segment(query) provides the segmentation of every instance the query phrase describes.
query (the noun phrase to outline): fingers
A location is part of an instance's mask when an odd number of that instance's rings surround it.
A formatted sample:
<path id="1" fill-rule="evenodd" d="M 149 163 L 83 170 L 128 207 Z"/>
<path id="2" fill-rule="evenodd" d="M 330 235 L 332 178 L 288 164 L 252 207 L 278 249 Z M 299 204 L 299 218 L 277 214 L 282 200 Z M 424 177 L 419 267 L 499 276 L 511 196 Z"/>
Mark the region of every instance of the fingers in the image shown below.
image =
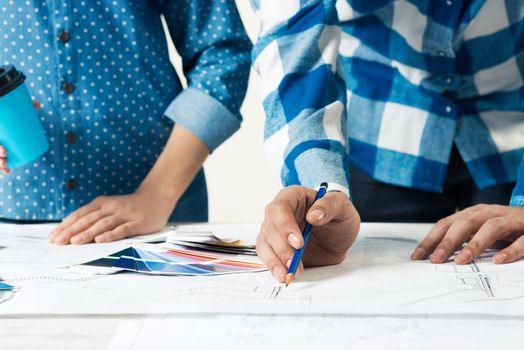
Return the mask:
<path id="1" fill-rule="evenodd" d="M 146 234 L 157 231 L 165 226 L 172 211 L 172 205 L 163 207 L 158 204 L 157 197 L 136 193 L 131 195 L 121 196 L 102 196 L 97 198 L 92 202 L 69 215 L 49 236 L 49 241 L 59 244 L 82 244 L 92 242 L 107 242 L 133 235 Z"/>
<path id="2" fill-rule="evenodd" d="M 10 174 L 10 170 L 11 169 L 7 168 L 7 160 L 4 158 L 0 158 L 0 171 L 6 174 Z"/>
<path id="3" fill-rule="evenodd" d="M 293 257 L 295 253 L 295 249 L 291 245 L 285 234 L 284 231 L 280 231 L 274 226 L 271 223 L 265 222 L 257 239 L 257 254 L 266 265 L 275 278 L 280 282 L 285 282 L 285 277 L 287 273 Z M 302 271 L 303 267 L 301 262 L 297 275 Z M 300 234 L 300 245 L 303 245 L 302 237 Z"/>
<path id="4" fill-rule="evenodd" d="M 479 256 L 483 251 L 491 246 L 497 241 L 523 227 L 524 223 L 514 217 L 496 217 L 486 221 L 470 241 L 455 258 L 455 262 L 458 264 L 465 264 L 469 263 Z M 512 257 L 518 255 L 514 247 L 509 251 L 512 255 Z M 502 259 L 501 253 L 500 251 L 498 259 Z M 517 243 L 517 239 L 510 247 Z M 518 248 L 520 242 L 516 247 Z M 504 250 L 505 252 L 509 247 Z"/>
<path id="5" fill-rule="evenodd" d="M 81 242 L 73 242 L 72 238 L 76 236 L 80 233 L 86 230 L 108 215 L 109 215 L 100 210 L 96 210 L 96 211 L 89 213 L 78 220 L 66 228 L 56 233 L 49 237 L 49 240 L 53 243 L 61 245 L 62 244 L 67 244 L 71 243 L 78 244 Z M 79 241 L 80 237 L 75 240 Z"/>
<path id="6" fill-rule="evenodd" d="M 265 211 L 265 219 L 259 235 L 257 239 L 257 253 L 260 258 L 266 265 L 276 279 L 280 282 L 284 282 L 288 269 L 296 249 L 300 249 L 303 245 L 303 239 L 299 223 L 296 217 L 303 217 L 307 203 L 307 196 L 306 191 L 295 187 L 288 187 L 283 190 L 276 196 L 274 201 L 268 204 Z M 301 264 L 298 273 L 304 268 Z"/>
<path id="7" fill-rule="evenodd" d="M 0 172 L 2 172 L 6 174 L 8 174 L 11 172 L 10 169 L 7 168 L 7 158 L 6 160 L 7 155 L 7 151 L 4 147 L 0 145 Z"/>
<path id="8" fill-rule="evenodd" d="M 79 209 L 72 213 L 63 220 L 51 233 L 49 237 L 49 242 L 53 242 L 59 234 L 72 225 L 87 215 L 93 212 L 100 210 L 101 208 L 100 200 L 98 198 L 93 201 L 85 206 Z"/>
<path id="9" fill-rule="evenodd" d="M 287 272 L 286 268 L 283 264 L 281 259 L 277 255 L 269 244 L 266 240 L 264 236 L 259 235 L 256 246 L 257 255 L 264 262 L 268 269 L 272 274 L 279 282 L 284 283 Z"/>
<path id="10" fill-rule="evenodd" d="M 469 215 L 458 216 L 456 220 L 451 225 L 440 243 L 435 249 L 431 257 L 431 262 L 436 263 L 441 263 L 445 262 L 461 247 L 463 243 L 467 241 L 477 232 L 484 222 L 489 219 L 492 214 L 487 212 Z M 465 257 L 460 255 L 454 260 L 458 263 Z"/>
<path id="11" fill-rule="evenodd" d="M 93 224 L 88 226 L 89 228 L 81 232 L 74 235 L 69 239 L 72 244 L 83 244 L 95 241 L 95 237 L 96 237 L 102 234 L 109 235 L 109 231 L 110 232 L 124 222 L 122 218 L 116 215 L 110 215 L 112 216 L 107 216 L 97 221 Z"/>
<path id="12" fill-rule="evenodd" d="M 326 224 L 334 220 L 343 220 L 349 217 L 351 212 L 351 206 L 349 198 L 346 194 L 339 192 L 329 192 L 322 198 L 318 200 L 312 205 L 307 214 L 307 221 L 313 225 L 318 226 Z"/>
<path id="13" fill-rule="evenodd" d="M 524 235 L 514 241 L 514 243 L 509 246 L 501 251 L 492 258 L 493 262 L 497 264 L 508 263 L 514 262 L 514 261 L 518 260 L 524 256 Z"/>
<path id="14" fill-rule="evenodd" d="M 339 192 L 329 193 L 322 199 L 312 204 L 316 191 L 298 186 L 291 186 L 281 191 L 274 200 L 266 208 L 265 219 L 257 243 L 257 253 L 278 281 L 284 282 L 286 273 L 296 251 L 302 247 L 304 243 L 300 227 L 304 226 L 306 217 L 309 222 L 317 227 L 313 238 L 300 263 L 296 273 L 298 275 L 303 271 L 305 263 L 317 266 L 341 262 L 358 231 L 360 220 L 355 208 L 351 204 L 347 195 Z"/>
<path id="15" fill-rule="evenodd" d="M 453 215 L 449 217 L 441 220 L 437 222 L 423 240 L 417 247 L 411 255 L 411 259 L 415 260 L 419 260 L 426 259 L 435 249 L 445 235 L 452 223 L 452 218 L 455 216 Z"/>
<path id="16" fill-rule="evenodd" d="M 124 223 L 111 230 L 96 236 L 94 239 L 96 243 L 102 243 L 114 241 L 122 239 L 128 237 L 132 236 L 133 230 L 133 223 Z"/>
<path id="17" fill-rule="evenodd" d="M 524 242 L 520 241 L 521 235 L 515 236 L 515 232 L 524 232 L 524 208 L 495 205 L 477 205 L 443 219 L 435 225 L 427 236 L 419 245 L 412 254 L 412 259 L 416 260 L 425 258 L 432 253 L 430 260 L 434 263 L 446 262 L 453 253 L 465 242 L 469 241 L 453 260 L 458 264 L 465 264 L 469 263 L 478 257 L 488 248 L 492 246 L 498 241 L 515 238 L 514 243 L 493 257 L 493 261 L 497 263 L 510 262 L 520 258 L 524 254 L 522 250 Z"/>
<path id="18" fill-rule="evenodd" d="M 273 226 L 271 229 L 271 233 L 265 237 L 267 242 L 271 247 L 281 261 L 283 265 L 287 266 L 292 259 L 295 252 L 295 249 L 291 245 L 289 240 L 285 233 L 279 232 L 277 228 Z M 301 247 L 303 243 L 301 234 L 300 236 Z M 293 233 L 288 235 L 294 235 Z"/>
<path id="19" fill-rule="evenodd" d="M 451 255 L 478 230 L 484 222 L 494 216 L 493 210 L 478 210 L 485 207 L 479 206 L 470 208 L 447 217 L 439 221 L 435 225 L 421 243 L 417 247 L 410 257 L 414 260 L 419 260 L 424 259 L 431 255 L 431 262 L 436 263 L 442 263 L 447 261 Z"/>
<path id="20" fill-rule="evenodd" d="M 296 249 L 300 249 L 303 245 L 303 238 L 298 224 L 295 219 L 295 214 L 289 204 L 283 201 L 275 201 L 266 207 L 266 216 L 268 219 L 264 226 L 262 236 L 264 241 L 263 246 L 267 245 L 267 249 L 270 253 L 264 254 L 261 258 L 266 264 L 277 280 L 281 282 L 285 282 L 285 276 L 287 273 L 287 267 L 290 264 Z M 278 265 L 274 260 L 275 258 L 279 260 Z M 267 257 L 270 261 L 266 261 L 263 257 Z M 284 274 L 281 273 L 284 269 Z M 270 264 L 273 266 L 271 269 Z"/>
<path id="21" fill-rule="evenodd" d="M 280 242 L 285 241 L 286 245 L 290 245 L 294 248 L 297 249 L 301 248 L 303 244 L 303 240 L 299 226 L 295 217 L 295 211 L 290 202 L 283 198 L 281 198 L 270 203 L 266 208 L 267 229 L 270 230 L 269 236 L 278 236 L 278 239 L 274 240 Z"/>

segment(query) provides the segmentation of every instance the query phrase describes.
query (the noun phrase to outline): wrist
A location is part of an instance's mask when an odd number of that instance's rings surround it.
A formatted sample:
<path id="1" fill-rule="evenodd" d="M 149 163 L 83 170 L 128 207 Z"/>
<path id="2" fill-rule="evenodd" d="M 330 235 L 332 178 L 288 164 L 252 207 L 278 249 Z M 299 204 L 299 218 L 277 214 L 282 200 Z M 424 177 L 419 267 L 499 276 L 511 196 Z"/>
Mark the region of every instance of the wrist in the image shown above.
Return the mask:
<path id="1" fill-rule="evenodd" d="M 147 196 L 148 200 L 154 200 L 154 206 L 161 205 L 166 208 L 173 210 L 179 200 L 182 196 L 201 167 L 209 152 L 206 145 L 190 132 L 176 124 L 164 149 L 148 174 L 139 187 L 136 192 L 139 195 Z"/>
<path id="2" fill-rule="evenodd" d="M 168 186 L 162 183 L 156 184 L 151 183 L 146 179 L 140 186 L 137 190 L 136 194 L 148 197 L 154 200 L 155 206 L 159 206 L 168 210 L 172 211 L 176 205 L 176 204 L 182 195 L 182 191 L 178 189 L 174 186 Z"/>

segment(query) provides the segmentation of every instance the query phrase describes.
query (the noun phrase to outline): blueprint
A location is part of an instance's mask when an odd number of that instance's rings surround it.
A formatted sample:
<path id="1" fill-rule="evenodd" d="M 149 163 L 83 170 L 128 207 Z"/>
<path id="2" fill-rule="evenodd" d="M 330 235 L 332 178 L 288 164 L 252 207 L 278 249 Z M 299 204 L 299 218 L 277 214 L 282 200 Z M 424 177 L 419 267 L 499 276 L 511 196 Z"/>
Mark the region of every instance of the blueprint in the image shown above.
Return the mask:
<path id="1" fill-rule="evenodd" d="M 130 245 L 125 242 L 97 245 L 55 247 L 48 244 L 44 237 L 24 235 L 18 240 L 10 236 L 4 240 L 0 233 L 0 245 L 7 247 L 0 251 L 0 276 L 19 289 L 12 299 L 0 305 L 0 315 L 47 314 L 197 314 L 205 313 L 240 314 L 319 315 L 329 314 L 348 315 L 467 315 L 516 316 L 524 315 L 524 261 L 506 265 L 493 265 L 489 258 L 480 259 L 469 265 L 458 266 L 451 262 L 435 266 L 427 261 L 415 262 L 409 260 L 410 253 L 427 231 L 430 226 L 397 224 L 364 224 L 362 230 L 345 263 L 336 266 L 308 269 L 287 288 L 276 282 L 268 272 L 261 272 L 238 275 L 212 276 L 154 276 L 123 273 L 112 275 L 95 275 L 70 273 L 61 268 Z"/>

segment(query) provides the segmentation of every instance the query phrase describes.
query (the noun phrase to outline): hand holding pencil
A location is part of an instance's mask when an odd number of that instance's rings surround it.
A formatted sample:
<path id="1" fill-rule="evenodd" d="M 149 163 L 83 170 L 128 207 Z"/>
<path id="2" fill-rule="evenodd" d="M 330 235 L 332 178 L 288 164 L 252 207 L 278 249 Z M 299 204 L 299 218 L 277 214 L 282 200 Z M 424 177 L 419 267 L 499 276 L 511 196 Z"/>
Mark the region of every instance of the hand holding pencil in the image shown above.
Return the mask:
<path id="1" fill-rule="evenodd" d="M 286 275 L 286 280 L 285 282 L 287 287 L 295 277 L 298 267 L 301 261 L 309 240 L 311 232 L 312 226 L 309 222 L 307 222 L 302 234 L 303 244 L 301 248 L 295 250 L 295 253 L 291 262 L 288 267 L 288 272 Z M 323 198 L 327 191 L 328 184 L 324 182 L 321 185 L 315 197 L 313 204 L 319 200 Z"/>
<path id="2" fill-rule="evenodd" d="M 272 202 L 267 205 L 265 216 L 257 242 L 257 253 L 276 279 L 280 282 L 284 282 L 296 250 L 302 248 L 304 241 L 302 233 L 307 224 L 311 224 L 311 232 L 307 248 L 303 252 L 301 261 L 298 265 L 295 276 L 299 276 L 304 266 L 321 266 L 341 263 L 345 258 L 348 250 L 356 238 L 360 225 L 360 217 L 346 194 L 339 192 L 327 192 L 324 197 L 315 201 L 317 194 L 315 190 L 299 186 L 292 186 L 282 189 Z"/>

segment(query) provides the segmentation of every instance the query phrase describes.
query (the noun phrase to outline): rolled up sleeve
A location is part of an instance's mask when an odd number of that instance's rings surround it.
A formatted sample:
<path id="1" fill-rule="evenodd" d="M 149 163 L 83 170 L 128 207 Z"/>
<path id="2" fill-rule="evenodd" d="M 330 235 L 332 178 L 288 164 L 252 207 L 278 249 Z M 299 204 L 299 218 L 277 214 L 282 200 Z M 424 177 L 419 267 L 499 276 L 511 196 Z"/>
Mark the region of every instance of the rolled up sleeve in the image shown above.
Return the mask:
<path id="1" fill-rule="evenodd" d="M 316 0 L 298 1 L 260 0 L 251 3 L 261 22 L 261 33 L 253 52 L 254 67 L 261 77 L 261 92 L 266 115 L 265 142 L 266 155 L 272 171 L 280 177 L 284 186 L 298 184 L 306 187 L 317 188 L 321 182 L 329 182 L 330 188 L 339 190 L 349 194 L 348 151 L 345 133 L 346 126 L 345 122 L 346 88 L 340 68 L 338 52 L 341 34 L 335 0 Z"/>
<path id="2" fill-rule="evenodd" d="M 246 92 L 251 62 L 250 56 L 252 46 L 243 27 L 235 2 L 231 0 L 167 0 L 162 2 L 162 11 L 176 48 L 182 59 L 184 75 L 187 81 L 187 88 L 170 104 L 165 113 L 168 118 L 192 132 L 204 142 L 212 152 L 239 128 L 242 120 L 240 108 Z"/>
<path id="3" fill-rule="evenodd" d="M 195 88 L 188 88 L 183 91 L 171 104 L 166 111 L 165 115 L 191 132 L 199 138 L 208 146 L 211 151 L 215 149 L 240 128 L 241 120 L 232 113 L 221 103 L 209 95 Z"/>

